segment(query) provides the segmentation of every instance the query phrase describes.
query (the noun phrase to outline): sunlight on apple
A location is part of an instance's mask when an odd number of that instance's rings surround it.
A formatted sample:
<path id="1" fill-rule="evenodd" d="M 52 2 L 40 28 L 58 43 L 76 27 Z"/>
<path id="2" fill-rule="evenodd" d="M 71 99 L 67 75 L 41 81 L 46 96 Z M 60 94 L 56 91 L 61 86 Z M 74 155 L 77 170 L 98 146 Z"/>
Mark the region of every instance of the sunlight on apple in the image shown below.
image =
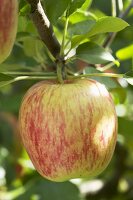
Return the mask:
<path id="1" fill-rule="evenodd" d="M 99 97 L 99 91 L 97 87 L 97 85 L 93 85 L 95 84 L 91 85 L 90 90 L 93 96 L 98 97 Z M 106 87 L 102 84 L 101 83 L 99 87 L 99 84 L 98 86 L 100 90 L 100 94 L 104 97 L 104 96 L 107 97 L 108 97 L 108 93 Z"/>

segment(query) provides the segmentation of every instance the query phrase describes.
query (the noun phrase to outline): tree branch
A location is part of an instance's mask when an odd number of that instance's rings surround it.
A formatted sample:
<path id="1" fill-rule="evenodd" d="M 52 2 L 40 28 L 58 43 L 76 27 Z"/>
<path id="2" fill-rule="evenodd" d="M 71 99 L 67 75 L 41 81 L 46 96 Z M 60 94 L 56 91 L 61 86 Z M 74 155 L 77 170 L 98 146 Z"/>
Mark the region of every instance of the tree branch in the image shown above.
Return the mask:
<path id="1" fill-rule="evenodd" d="M 117 13 L 116 8 L 116 0 L 112 0 L 112 16 L 115 17 L 116 17 Z"/>
<path id="2" fill-rule="evenodd" d="M 109 47 L 111 45 L 117 34 L 118 33 L 110 33 L 103 45 L 103 47 Z M 120 14 L 118 17 L 123 19 L 130 11 L 133 7 L 133 0 L 132 0 L 130 4 L 127 8 L 126 10 L 121 13 Z"/>
<path id="3" fill-rule="evenodd" d="M 57 59 L 59 57 L 60 51 L 60 45 L 57 39 L 54 34 L 53 28 L 48 19 L 41 4 L 40 0 L 27 0 L 31 7 L 31 18 L 33 21 L 37 29 L 41 39 L 45 44 L 46 46 L 54 57 Z"/>

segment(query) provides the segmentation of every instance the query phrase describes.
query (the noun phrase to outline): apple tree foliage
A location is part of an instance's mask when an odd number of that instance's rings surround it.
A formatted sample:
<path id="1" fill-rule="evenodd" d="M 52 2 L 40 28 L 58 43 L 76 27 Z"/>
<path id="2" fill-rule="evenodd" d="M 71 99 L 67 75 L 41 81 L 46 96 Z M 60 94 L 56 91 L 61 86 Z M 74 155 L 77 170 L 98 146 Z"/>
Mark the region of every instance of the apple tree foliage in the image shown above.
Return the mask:
<path id="1" fill-rule="evenodd" d="M 34 169 L 26 153 L 21 144 L 18 135 L 17 117 L 22 98 L 26 91 L 30 87 L 39 80 L 45 79 L 56 75 L 56 65 L 54 56 L 48 49 L 38 34 L 37 28 L 30 16 L 32 11 L 30 3 L 31 1 L 19 0 L 19 14 L 17 35 L 12 52 L 8 58 L 4 62 L 0 64 L 0 200 L 49 200 L 53 199 L 58 200 L 75 200 L 98 199 L 129 200 L 133 199 L 133 109 L 133 15 L 133 0 L 52 0 L 41 0 L 45 13 L 52 25 L 55 36 L 61 47 L 61 55 L 65 57 L 67 65 L 68 75 L 85 75 L 97 80 L 106 85 L 114 100 L 118 117 L 118 140 L 114 156 L 108 168 L 99 176 L 92 180 L 80 180 L 61 183 L 53 183 L 42 178 Z"/>

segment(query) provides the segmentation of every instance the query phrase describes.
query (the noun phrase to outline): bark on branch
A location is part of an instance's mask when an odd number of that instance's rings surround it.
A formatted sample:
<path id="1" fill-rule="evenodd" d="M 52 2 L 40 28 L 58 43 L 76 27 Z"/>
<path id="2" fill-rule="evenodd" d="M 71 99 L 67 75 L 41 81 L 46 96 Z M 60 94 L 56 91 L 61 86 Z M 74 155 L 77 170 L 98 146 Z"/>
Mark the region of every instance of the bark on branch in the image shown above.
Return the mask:
<path id="1" fill-rule="evenodd" d="M 59 57 L 60 49 L 60 45 L 56 37 L 55 37 L 53 29 L 51 24 L 47 17 L 41 4 L 40 0 L 27 0 L 31 7 L 31 18 L 33 21 L 37 29 L 41 39 L 45 44 L 46 46 L 54 57 L 57 59 Z"/>

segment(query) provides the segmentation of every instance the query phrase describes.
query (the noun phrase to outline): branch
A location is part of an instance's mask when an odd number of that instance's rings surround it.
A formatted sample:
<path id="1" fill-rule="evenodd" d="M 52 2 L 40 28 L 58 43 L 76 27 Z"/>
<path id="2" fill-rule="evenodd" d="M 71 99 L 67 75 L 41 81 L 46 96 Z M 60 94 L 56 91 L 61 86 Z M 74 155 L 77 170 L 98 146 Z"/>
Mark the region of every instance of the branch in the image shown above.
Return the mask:
<path id="1" fill-rule="evenodd" d="M 40 0 L 27 0 L 31 7 L 31 18 L 33 21 L 39 33 L 41 39 L 45 44 L 46 46 L 54 57 L 57 59 L 59 57 L 60 51 L 60 45 L 57 39 L 54 34 L 52 24 L 51 26 L 50 22 L 47 17 L 41 4 Z"/>
<path id="2" fill-rule="evenodd" d="M 132 0 L 130 4 L 125 11 L 120 14 L 119 17 L 123 19 L 127 14 L 128 16 L 128 14 L 133 7 L 133 0 Z"/>
<path id="3" fill-rule="evenodd" d="M 111 45 L 117 34 L 118 33 L 110 33 L 110 34 L 107 38 L 103 45 L 103 47 L 109 47 Z M 126 10 L 119 14 L 121 15 L 117 16 L 122 19 L 125 18 L 125 17 L 130 11 L 133 7 L 133 0 L 132 0 L 130 4 L 127 8 Z"/>
<path id="4" fill-rule="evenodd" d="M 115 17 L 116 17 L 116 12 L 117 14 L 116 9 L 116 0 L 112 0 L 112 16 Z"/>

